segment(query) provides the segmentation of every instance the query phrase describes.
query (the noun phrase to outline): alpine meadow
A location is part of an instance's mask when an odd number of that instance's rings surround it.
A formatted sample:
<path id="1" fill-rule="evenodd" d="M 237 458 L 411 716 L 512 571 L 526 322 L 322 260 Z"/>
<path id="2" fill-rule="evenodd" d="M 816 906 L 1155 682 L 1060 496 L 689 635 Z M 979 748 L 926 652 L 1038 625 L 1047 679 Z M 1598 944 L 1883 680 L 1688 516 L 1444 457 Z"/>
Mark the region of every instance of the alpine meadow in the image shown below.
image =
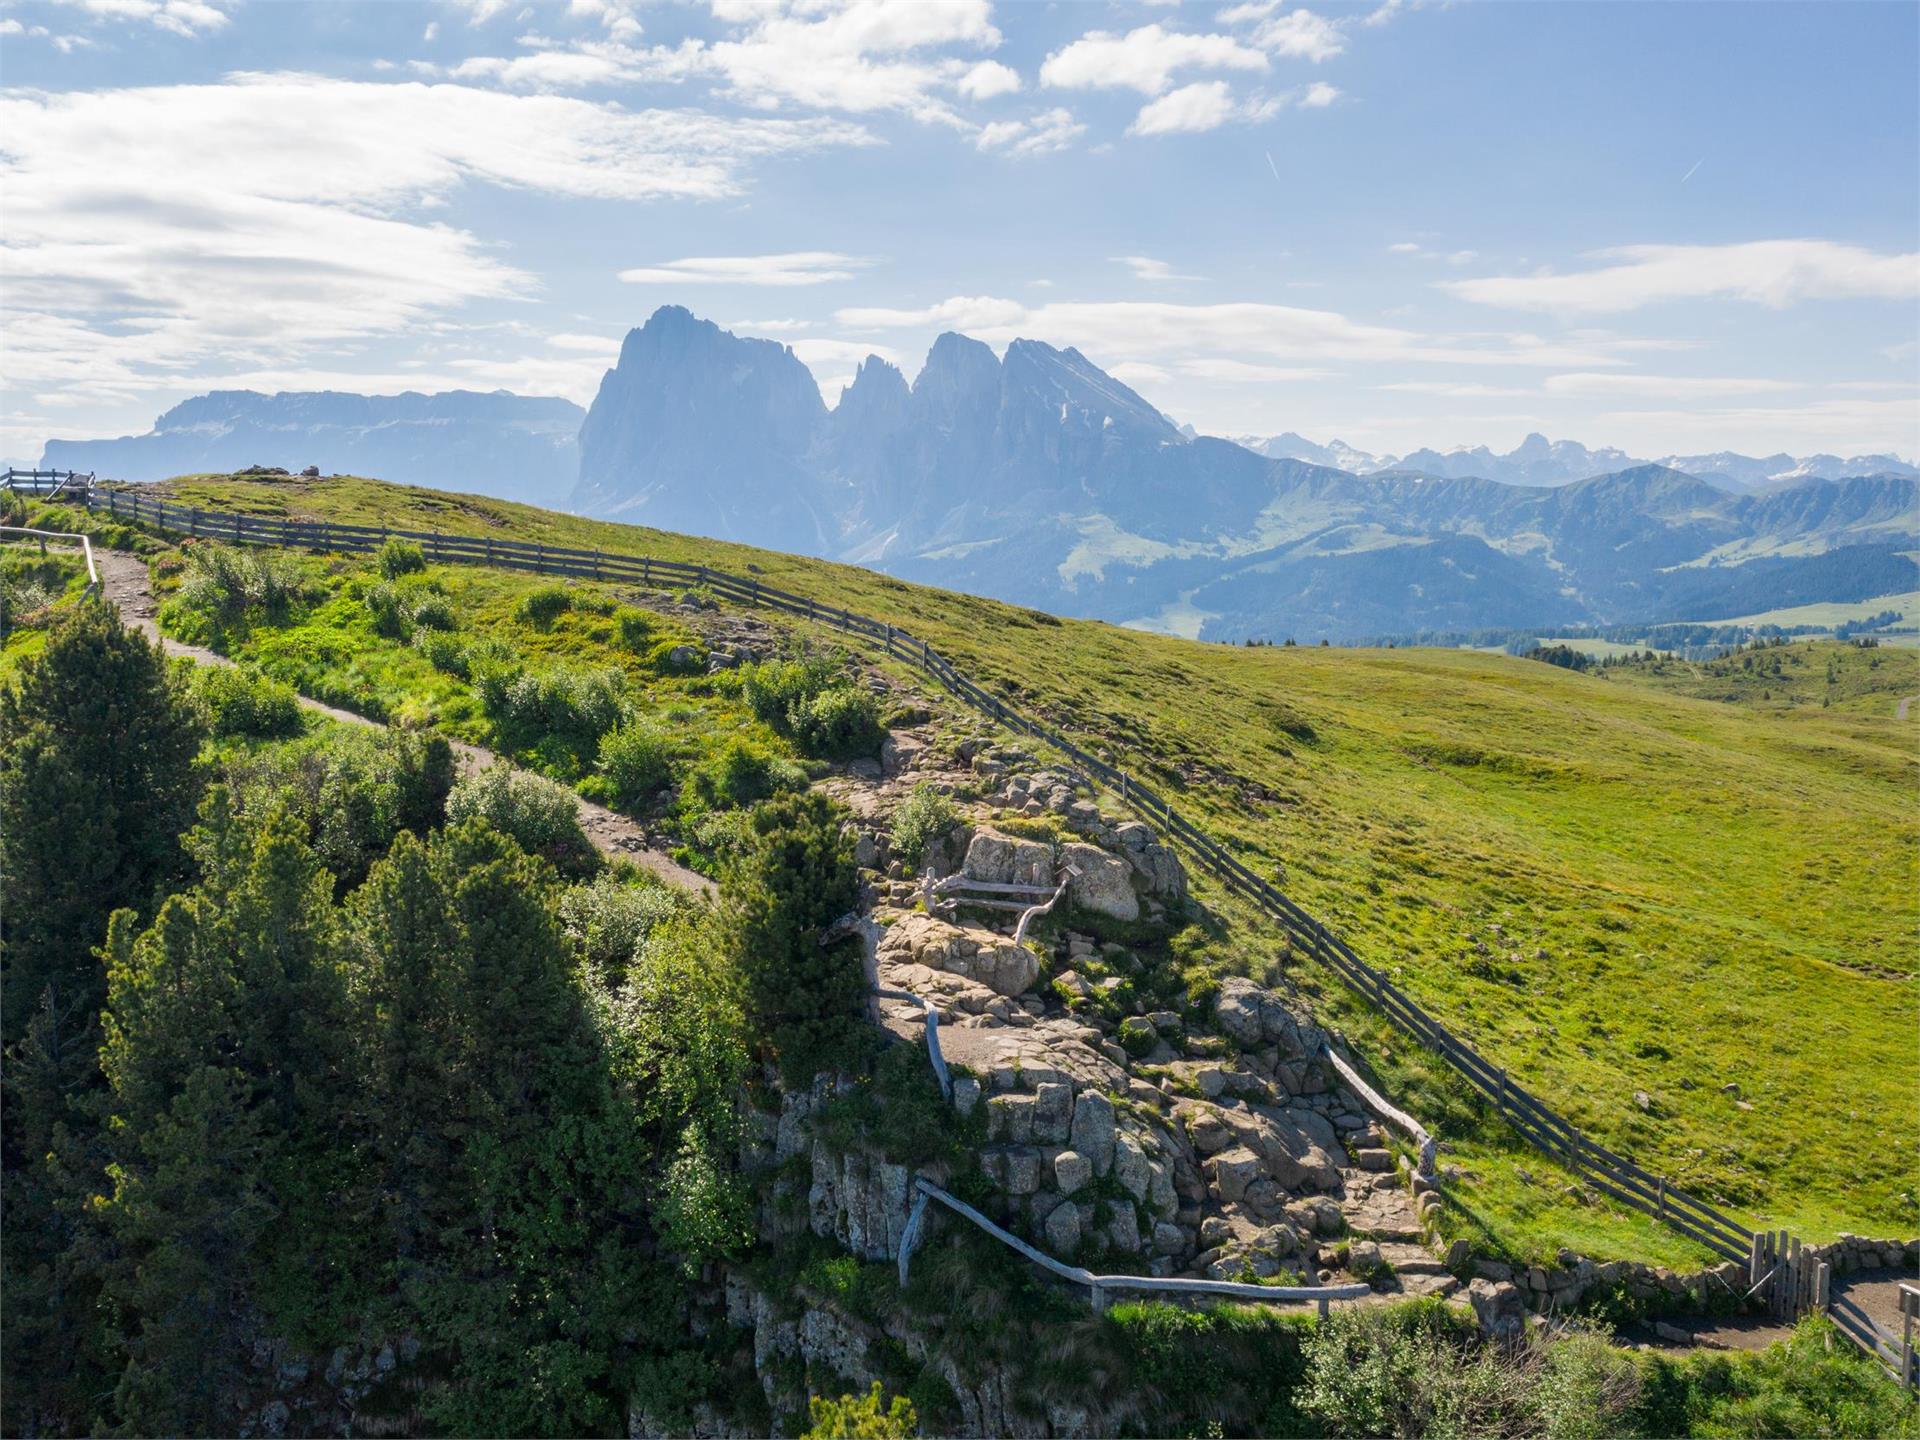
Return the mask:
<path id="1" fill-rule="evenodd" d="M 1920 120 L 1911 101 L 1920 5 L 1879 3 L 1454 5 L 1432 1 L 538 0 L 0 0 L 0 1302 L 0 1434 L 25 1436 L 1262 1437 L 1920 1437 Z"/>

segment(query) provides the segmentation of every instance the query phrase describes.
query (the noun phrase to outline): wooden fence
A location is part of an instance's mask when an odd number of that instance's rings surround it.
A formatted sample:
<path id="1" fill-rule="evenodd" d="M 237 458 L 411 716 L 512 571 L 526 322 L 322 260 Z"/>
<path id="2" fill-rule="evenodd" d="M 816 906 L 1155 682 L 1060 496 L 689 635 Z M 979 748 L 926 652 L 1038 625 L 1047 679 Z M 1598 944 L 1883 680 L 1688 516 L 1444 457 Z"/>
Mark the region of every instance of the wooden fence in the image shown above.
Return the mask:
<path id="1" fill-rule="evenodd" d="M 8 467 L 0 481 L 0 487 L 23 494 L 50 499 L 66 495 L 70 498 L 81 498 L 91 492 L 96 477 L 90 472 L 25 470 Z"/>
<path id="2" fill-rule="evenodd" d="M 968 677 L 925 642 L 897 626 L 703 565 L 510 540 L 238 514 L 173 504 L 126 489 L 105 488 L 86 495 L 86 507 L 170 532 L 203 538 L 352 553 L 371 552 L 393 537 L 414 541 L 435 562 L 472 563 L 582 579 L 631 582 L 650 587 L 699 586 L 738 603 L 769 608 L 876 642 L 889 657 L 917 665 L 944 687 L 1007 728 L 1051 746 L 1111 788 L 1126 805 L 1183 844 L 1207 872 L 1254 903 L 1303 951 L 1328 967 L 1399 1027 L 1442 1058 L 1521 1136 L 1611 1199 L 1653 1217 L 1726 1260 L 1748 1262 L 1755 1233 L 1712 1205 L 1597 1143 L 1445 1028 L 1385 975 L 1360 959 L 1348 945 L 1135 777 L 1037 722 Z"/>

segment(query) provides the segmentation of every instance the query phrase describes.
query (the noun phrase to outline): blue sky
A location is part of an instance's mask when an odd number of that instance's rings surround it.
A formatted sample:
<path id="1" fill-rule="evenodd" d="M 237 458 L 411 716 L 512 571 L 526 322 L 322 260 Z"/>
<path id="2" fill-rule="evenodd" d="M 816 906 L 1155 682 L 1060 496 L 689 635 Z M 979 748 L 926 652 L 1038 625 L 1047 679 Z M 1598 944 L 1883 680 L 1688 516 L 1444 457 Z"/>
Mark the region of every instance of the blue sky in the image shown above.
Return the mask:
<path id="1" fill-rule="evenodd" d="M 0 0 L 1 456 L 32 460 L 43 438 L 140 432 L 162 408 L 208 388 L 509 389 L 589 400 L 623 333 L 664 302 L 794 346 L 833 403 L 863 354 L 882 353 L 912 376 L 939 330 L 1074 344 L 1176 418 L 1217 434 L 1299 433 L 1380 451 L 1485 443 L 1507 449 L 1531 429 L 1637 453 L 1920 450 L 1920 121 L 1913 81 L 1920 17 L 1916 5 L 1208 4 L 714 0 L 307 4 L 291 0 Z"/>

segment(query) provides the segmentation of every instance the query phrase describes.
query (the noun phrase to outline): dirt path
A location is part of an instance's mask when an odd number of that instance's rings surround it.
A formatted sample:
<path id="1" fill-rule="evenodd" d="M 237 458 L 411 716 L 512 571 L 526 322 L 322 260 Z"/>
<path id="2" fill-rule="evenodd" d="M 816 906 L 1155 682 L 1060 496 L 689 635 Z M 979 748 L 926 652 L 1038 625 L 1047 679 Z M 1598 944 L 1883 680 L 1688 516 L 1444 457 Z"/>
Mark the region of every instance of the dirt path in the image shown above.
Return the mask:
<path id="1" fill-rule="evenodd" d="M 1904 697 L 1898 702 L 1896 719 L 1903 722 L 1908 719 L 1910 707 L 1915 699 L 1920 699 L 1920 697 Z"/>
<path id="2" fill-rule="evenodd" d="M 202 664 L 229 666 L 235 662 L 211 650 L 178 642 L 161 634 L 154 618 L 157 607 L 146 563 L 132 554 L 96 548 L 95 557 L 105 598 L 118 609 L 124 620 L 160 644 L 168 654 L 185 657 Z M 632 819 L 577 797 L 580 825 L 592 845 L 608 857 L 628 860 L 674 886 L 710 894 L 713 882 L 651 846 L 643 829 Z M 500 758 L 486 748 L 453 739 L 452 744 L 463 775 L 491 767 Z M 385 728 L 379 721 L 300 695 L 299 705 L 341 723 L 376 729 Z"/>

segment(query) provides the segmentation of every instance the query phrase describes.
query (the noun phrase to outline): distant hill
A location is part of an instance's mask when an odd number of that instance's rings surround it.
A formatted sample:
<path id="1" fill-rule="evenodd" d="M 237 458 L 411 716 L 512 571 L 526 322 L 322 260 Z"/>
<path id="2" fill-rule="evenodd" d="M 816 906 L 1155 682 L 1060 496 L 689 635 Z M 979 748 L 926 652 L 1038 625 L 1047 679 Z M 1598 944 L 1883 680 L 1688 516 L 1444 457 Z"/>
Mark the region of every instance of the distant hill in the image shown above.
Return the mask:
<path id="1" fill-rule="evenodd" d="M 1808 601 L 1911 588 L 1915 470 L 1888 457 L 1885 471 L 1842 479 L 1800 477 L 1754 492 L 1726 456 L 1712 478 L 1534 435 L 1512 453 L 1419 451 L 1370 474 L 1276 453 L 1289 447 L 1359 464 L 1362 452 L 1282 436 L 1255 449 L 1185 430 L 1074 349 L 1015 339 L 1002 355 L 962 334 L 941 334 L 913 382 L 883 358 L 869 357 L 832 411 L 795 354 L 777 342 L 737 337 L 679 307 L 665 307 L 628 337 L 581 430 L 580 512 L 871 565 L 912 579 L 1063 612 L 1218 638 L 1348 638 L 1409 631 L 1679 618 L 1774 592 Z M 1509 481 L 1474 473 L 1491 467 L 1517 475 Z"/>
<path id="2" fill-rule="evenodd" d="M 1876 474 L 1920 475 L 1920 469 L 1890 453 L 1843 457 L 1827 454 L 1798 457 L 1783 453 L 1758 458 L 1727 451 L 1695 455 L 1670 455 L 1650 462 L 1609 446 L 1594 450 L 1573 441 L 1551 441 L 1539 433 L 1529 434 L 1517 448 L 1503 454 L 1482 446 L 1441 451 L 1422 447 L 1403 456 L 1375 455 L 1335 440 L 1323 447 L 1291 431 L 1275 437 L 1237 436 L 1234 442 L 1270 458 L 1293 458 L 1333 466 L 1357 475 L 1401 471 L 1445 478 L 1482 478 L 1518 485 L 1555 486 L 1649 463 L 1681 471 L 1734 491 L 1754 490 L 1809 479 L 1833 479 Z"/>
<path id="3" fill-rule="evenodd" d="M 48 442 L 41 463 L 45 467 L 86 471 L 117 479 L 151 481 L 188 473 L 233 470 L 255 464 L 371 476 L 546 504 L 563 503 L 578 470 L 576 437 L 585 412 L 565 399 L 463 391 L 373 396 L 334 392 L 217 391 L 185 401 L 160 416 L 149 433 L 115 439 Z"/>

